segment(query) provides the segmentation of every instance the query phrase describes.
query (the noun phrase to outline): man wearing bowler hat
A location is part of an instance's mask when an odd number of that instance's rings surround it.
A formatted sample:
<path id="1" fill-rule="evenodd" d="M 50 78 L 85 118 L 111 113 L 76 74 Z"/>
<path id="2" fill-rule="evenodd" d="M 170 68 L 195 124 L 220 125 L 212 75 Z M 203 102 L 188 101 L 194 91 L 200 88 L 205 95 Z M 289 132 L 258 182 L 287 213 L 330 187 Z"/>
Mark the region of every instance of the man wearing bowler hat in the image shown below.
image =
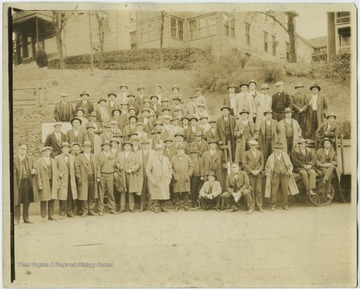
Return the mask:
<path id="1" fill-rule="evenodd" d="M 100 169 L 98 161 L 96 156 L 91 153 L 91 143 L 88 141 L 84 141 L 83 148 L 84 152 L 78 156 L 75 160 L 75 173 L 78 186 L 78 200 L 81 201 L 82 217 L 91 216 L 95 216 L 94 207 L 95 209 L 96 200 L 98 197 L 98 185 L 100 182 Z"/>
<path id="2" fill-rule="evenodd" d="M 87 118 L 89 114 L 93 111 L 94 111 L 94 107 L 92 103 L 89 100 L 89 98 L 90 94 L 86 91 L 82 91 L 80 95 L 81 99 L 80 101 L 76 103 L 75 107 L 75 111 L 77 111 L 78 108 L 82 108 L 84 112 L 84 117 Z"/>
<path id="3" fill-rule="evenodd" d="M 306 122 L 306 131 L 311 131 L 310 137 L 314 139 L 316 130 L 324 123 L 324 119 L 328 108 L 327 99 L 324 95 L 320 94 L 321 88 L 318 84 L 312 84 L 310 87 L 311 95 L 307 96 L 308 110 L 308 114 L 309 116 Z"/>
<path id="4" fill-rule="evenodd" d="M 285 118 L 280 121 L 277 125 L 277 129 L 279 142 L 283 144 L 284 148 L 284 152 L 285 152 L 289 155 L 290 155 L 294 145 L 296 145 L 299 138 L 302 137 L 302 132 L 298 122 L 294 119 L 293 120 L 292 115 L 293 111 L 289 108 L 286 108 L 284 112 Z"/>
<path id="5" fill-rule="evenodd" d="M 264 157 L 264 162 L 266 163 L 268 156 L 272 154 L 274 150 L 274 145 L 278 142 L 277 127 L 277 121 L 273 120 L 272 117 L 273 113 L 271 109 L 264 112 L 265 119 L 260 125 L 258 136 L 259 147 Z"/>
<path id="6" fill-rule="evenodd" d="M 271 198 L 271 211 L 275 211 L 277 203 L 278 192 L 281 192 L 282 198 L 282 205 L 284 210 L 289 210 L 288 201 L 288 195 L 289 193 L 293 195 L 299 193 L 297 186 L 292 174 L 293 170 L 293 166 L 291 162 L 290 158 L 283 150 L 283 146 L 281 143 L 277 143 L 274 147 L 274 153 L 270 155 L 266 163 L 265 169 L 266 175 L 265 198 Z"/>
<path id="7" fill-rule="evenodd" d="M 61 101 L 55 105 L 54 113 L 54 117 L 57 123 L 58 122 L 68 122 L 73 118 L 74 114 L 74 109 L 72 104 L 67 101 L 68 94 L 66 93 L 61 93 Z"/>
<path id="8" fill-rule="evenodd" d="M 204 152 L 207 151 L 208 151 L 208 144 L 203 138 L 203 134 L 201 131 L 197 131 L 195 134 L 195 140 L 188 145 L 188 151 L 190 151 L 193 149 L 197 150 L 198 152 L 198 156 L 201 157 Z"/>
<path id="9" fill-rule="evenodd" d="M 59 213 L 60 219 L 64 218 L 66 214 L 66 216 L 71 218 L 74 217 L 76 200 L 78 199 L 75 172 L 75 157 L 69 153 L 70 146 L 68 142 L 64 142 L 62 145 L 62 149 L 63 153 L 55 157 L 57 168 L 59 172 L 59 187 L 58 191 L 59 209 Z"/>
<path id="10" fill-rule="evenodd" d="M 221 200 L 222 188 L 220 182 L 216 180 L 216 175 L 214 171 L 210 171 L 207 175 L 207 181 L 205 181 L 201 188 L 199 192 L 199 200 L 203 209 L 205 210 L 209 210 L 212 206 L 215 206 L 216 210 L 220 212 Z"/>
<path id="11" fill-rule="evenodd" d="M 32 223 L 29 218 L 29 208 L 31 202 L 38 202 L 38 196 L 36 193 L 36 181 L 35 177 L 36 173 L 35 167 L 35 163 L 33 158 L 27 155 L 27 146 L 21 142 L 18 146 L 18 154 L 14 158 L 14 199 L 13 198 L 14 206 L 14 213 L 15 225 L 18 225 L 20 221 L 20 216 L 21 204 L 23 204 L 23 219 L 24 223 Z"/>
<path id="12" fill-rule="evenodd" d="M 54 127 L 54 131 L 47 135 L 44 145 L 46 147 L 51 147 L 51 152 L 50 156 L 53 158 L 58 155 L 62 153 L 61 147 L 62 143 L 66 141 L 66 135 L 62 132 L 61 131 L 62 124 L 60 123 L 56 123 L 52 126 Z"/>
<path id="13" fill-rule="evenodd" d="M 284 118 L 284 114 L 283 113 L 286 107 L 287 108 L 291 108 L 292 104 L 291 99 L 288 93 L 284 92 L 284 87 L 283 89 L 284 83 L 282 82 L 277 82 L 275 85 L 277 91 L 272 97 L 272 104 L 271 108 L 273 112 L 273 116 L 274 120 L 278 121 L 278 122 Z"/>
<path id="14" fill-rule="evenodd" d="M 91 153 L 96 154 L 100 153 L 101 149 L 101 139 L 99 135 L 95 133 L 95 127 L 92 123 L 88 123 L 86 127 L 86 132 L 84 135 L 84 141 L 90 141 L 91 145 Z"/>
<path id="15" fill-rule="evenodd" d="M 54 213 L 55 200 L 57 199 L 58 189 L 58 182 L 59 176 L 56 161 L 50 157 L 51 152 L 52 148 L 48 146 L 44 146 L 41 150 L 42 156 L 37 160 L 35 164 L 36 174 L 36 181 L 38 193 L 38 197 L 40 201 L 40 205 L 42 221 L 46 221 L 46 211 L 48 211 L 48 220 L 55 221 L 53 220 L 57 220 L 53 217 Z"/>
<path id="16" fill-rule="evenodd" d="M 89 114 L 89 120 L 88 122 L 85 126 L 86 129 L 87 127 L 87 125 L 89 123 L 93 124 L 95 131 L 99 131 L 101 128 L 101 123 L 98 121 L 96 112 L 94 111 Z"/>

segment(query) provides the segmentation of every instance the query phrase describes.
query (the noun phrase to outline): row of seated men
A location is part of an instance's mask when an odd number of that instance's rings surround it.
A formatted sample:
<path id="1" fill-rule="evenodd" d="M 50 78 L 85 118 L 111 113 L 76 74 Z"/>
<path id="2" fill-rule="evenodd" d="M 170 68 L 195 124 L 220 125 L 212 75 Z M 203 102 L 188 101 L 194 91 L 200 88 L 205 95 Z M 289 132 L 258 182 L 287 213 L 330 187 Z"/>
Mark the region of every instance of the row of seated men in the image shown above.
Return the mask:
<path id="1" fill-rule="evenodd" d="M 135 206 L 140 212 L 149 208 L 156 213 L 162 211 L 167 213 L 166 202 L 171 199 L 174 203 L 176 212 L 182 207 L 185 211 L 200 208 L 207 210 L 213 207 L 220 212 L 225 206 L 231 211 L 237 211 L 240 198 L 244 196 L 248 209 L 248 214 L 252 214 L 256 208 L 263 213 L 263 198 L 270 198 L 270 210 L 275 211 L 278 195 L 281 195 L 283 209 L 289 210 L 288 195 L 299 193 L 297 186 L 292 173 L 297 171 L 301 174 L 307 194 L 314 195 L 320 193 L 315 188 L 315 171 L 319 172 L 322 177 L 321 189 L 325 190 L 326 196 L 330 199 L 331 179 L 337 177 L 337 157 L 330 138 L 325 138 L 316 153 L 306 147 L 305 140 L 300 137 L 290 156 L 283 150 L 283 144 L 279 142 L 274 146 L 274 150 L 265 163 L 263 154 L 258 148 L 258 142 L 253 139 L 249 141 L 250 149 L 245 152 L 242 165 L 236 162 L 231 163 L 230 167 L 218 145 L 219 139 L 209 140 L 209 149 L 200 156 L 199 151 L 192 147 L 189 152 L 185 154 L 185 145 L 178 145 L 175 155 L 168 157 L 166 151 L 170 142 L 156 145 L 154 149 L 150 149 L 150 140 L 141 140 L 139 151 L 134 151 L 134 143 L 127 139 L 122 145 L 123 149 L 117 156 L 111 151 L 119 145 L 118 140 L 104 141 L 101 146 L 103 150 L 97 154 L 91 153 L 92 145 L 88 140 L 82 145 L 63 142 L 61 146 L 62 152 L 51 159 L 52 148 L 48 146 L 41 148 L 41 157 L 36 160 L 27 154 L 27 145 L 20 144 L 14 160 L 14 186 L 15 224 L 20 222 L 20 208 L 23 203 L 23 223 L 33 223 L 29 218 L 29 206 L 31 202 L 40 202 L 41 221 L 55 220 L 55 200 L 59 200 L 59 218 L 74 217 L 78 212 L 83 217 L 96 215 L 104 216 L 104 196 L 107 195 L 109 213 L 116 215 L 125 211 L 127 199 L 130 212 L 135 212 Z M 116 193 L 120 196 L 119 211 L 116 205 Z M 265 191 L 262 190 L 262 178 L 266 177 Z"/>

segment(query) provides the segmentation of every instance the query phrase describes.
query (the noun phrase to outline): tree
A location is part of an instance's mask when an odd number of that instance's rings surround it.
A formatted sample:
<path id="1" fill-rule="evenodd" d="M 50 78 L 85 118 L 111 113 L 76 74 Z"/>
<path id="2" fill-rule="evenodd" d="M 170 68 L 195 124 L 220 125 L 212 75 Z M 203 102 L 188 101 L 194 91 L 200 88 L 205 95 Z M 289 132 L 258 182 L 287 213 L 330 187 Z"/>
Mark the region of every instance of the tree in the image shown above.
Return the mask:
<path id="1" fill-rule="evenodd" d="M 65 11 L 52 11 L 52 22 L 56 37 L 57 48 L 59 53 L 60 63 L 60 69 L 64 69 L 64 60 L 63 45 L 64 37 L 63 33 L 67 22 L 68 20 L 71 16 L 71 12 Z"/>
<path id="2" fill-rule="evenodd" d="M 160 52 L 159 50 L 160 58 L 160 69 L 162 69 L 163 65 L 163 42 L 164 26 L 164 22 L 166 14 L 166 12 L 165 11 L 161 11 L 161 15 L 160 32 Z"/>
<path id="3" fill-rule="evenodd" d="M 100 54 L 99 52 L 100 65 L 100 69 L 103 69 L 104 55 L 104 48 L 105 36 L 106 22 L 102 12 L 96 12 L 96 17 L 98 25 L 98 31 Z"/>

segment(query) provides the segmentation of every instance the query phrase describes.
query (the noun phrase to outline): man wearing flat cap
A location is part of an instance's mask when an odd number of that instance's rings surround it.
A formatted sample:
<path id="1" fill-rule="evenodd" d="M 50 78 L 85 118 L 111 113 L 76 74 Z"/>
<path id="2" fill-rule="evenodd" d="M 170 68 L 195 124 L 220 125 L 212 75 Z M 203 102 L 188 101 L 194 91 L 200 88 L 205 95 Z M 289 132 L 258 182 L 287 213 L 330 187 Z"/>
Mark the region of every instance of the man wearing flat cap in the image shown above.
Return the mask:
<path id="1" fill-rule="evenodd" d="M 69 122 L 74 116 L 74 108 L 72 104 L 67 101 L 68 94 L 66 93 L 61 93 L 61 101 L 55 105 L 54 113 L 54 117 L 56 122 Z"/>
<path id="2" fill-rule="evenodd" d="M 294 110 L 293 118 L 298 121 L 299 125 L 303 132 L 305 132 L 305 121 L 307 117 L 307 112 L 308 104 L 306 100 L 307 98 L 306 94 L 303 91 L 304 85 L 300 83 L 297 83 L 294 88 L 295 88 L 295 92 L 291 97 L 293 105 L 292 109 Z"/>
<path id="3" fill-rule="evenodd" d="M 310 131 L 311 133 L 308 137 L 315 139 L 315 133 L 318 128 L 324 123 L 325 116 L 327 112 L 328 106 L 327 99 L 324 95 L 320 94 L 321 88 L 318 84 L 312 84 L 310 87 L 311 94 L 307 97 L 308 109 L 308 117 L 306 123 L 306 131 Z"/>
<path id="4" fill-rule="evenodd" d="M 249 111 L 249 119 L 253 121 L 254 125 L 257 121 L 257 114 L 259 106 L 260 106 L 261 94 L 260 92 L 256 90 L 256 88 L 257 84 L 255 80 L 251 80 L 249 83 L 249 89 L 248 93 L 250 96 L 249 102 L 250 104 L 248 109 Z"/>
<path id="5" fill-rule="evenodd" d="M 288 93 L 284 92 L 284 87 L 283 89 L 284 83 L 282 82 L 277 82 L 275 85 L 277 91 L 272 97 L 272 104 L 271 108 L 273 112 L 273 119 L 279 122 L 281 120 L 285 117 L 283 113 L 286 107 L 287 108 L 292 108 L 292 104 L 291 99 Z"/>
<path id="6" fill-rule="evenodd" d="M 58 155 L 62 153 L 61 147 L 62 143 L 66 141 L 67 137 L 66 136 L 61 130 L 62 124 L 60 123 L 56 123 L 52 126 L 54 126 L 54 131 L 47 135 L 46 139 L 45 140 L 44 146 L 52 148 L 50 156 L 53 158 Z"/>
<path id="7" fill-rule="evenodd" d="M 42 156 L 37 160 L 35 164 L 36 174 L 36 181 L 38 193 L 38 198 L 40 201 L 40 206 L 42 221 L 46 221 L 46 212 L 48 212 L 48 220 L 57 220 L 53 217 L 54 213 L 55 200 L 56 200 L 58 196 L 58 185 L 59 175 L 56 163 L 56 161 L 50 157 L 51 152 L 52 148 L 48 146 L 44 146 L 41 150 Z"/>
<path id="8" fill-rule="evenodd" d="M 75 172 L 75 157 L 69 153 L 70 149 L 70 146 L 68 142 L 64 142 L 62 145 L 62 154 L 55 157 L 57 168 L 59 172 L 59 187 L 58 191 L 59 209 L 59 213 L 60 219 L 64 218 L 66 214 L 66 216 L 71 218 L 74 217 L 76 200 L 78 199 Z"/>
<path id="9" fill-rule="evenodd" d="M 89 114 L 93 111 L 94 111 L 94 107 L 92 102 L 90 102 L 89 98 L 90 94 L 86 91 L 82 91 L 80 95 L 81 99 L 80 101 L 76 103 L 75 107 L 75 111 L 79 110 L 78 109 L 78 108 L 82 108 L 84 112 L 84 117 L 87 118 Z"/>
<path id="10" fill-rule="evenodd" d="M 18 154 L 14 158 L 14 175 L 13 173 L 14 181 L 14 197 L 13 201 L 14 205 L 14 213 L 15 225 L 18 225 L 20 221 L 21 204 L 23 204 L 23 219 L 24 223 L 32 223 L 29 218 L 29 208 L 31 202 L 38 202 L 38 194 L 36 194 L 36 181 L 35 177 L 36 173 L 35 166 L 35 162 L 32 157 L 27 155 L 27 146 L 21 142 L 18 146 Z"/>

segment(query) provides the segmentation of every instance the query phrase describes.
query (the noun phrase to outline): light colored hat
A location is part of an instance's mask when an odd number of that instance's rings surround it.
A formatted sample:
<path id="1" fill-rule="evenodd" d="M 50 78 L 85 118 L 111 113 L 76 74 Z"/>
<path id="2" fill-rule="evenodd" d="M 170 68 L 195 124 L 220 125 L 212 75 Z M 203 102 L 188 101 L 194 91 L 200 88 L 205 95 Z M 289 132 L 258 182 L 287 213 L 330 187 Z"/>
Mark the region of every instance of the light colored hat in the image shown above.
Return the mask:
<path id="1" fill-rule="evenodd" d="M 40 151 L 43 152 L 47 150 L 48 150 L 52 151 L 52 147 L 48 146 L 45 146 L 41 148 Z"/>
<path id="2" fill-rule="evenodd" d="M 92 147 L 91 142 L 89 141 L 84 141 L 83 147 L 85 148 L 86 147 Z"/>
<path id="3" fill-rule="evenodd" d="M 259 143 L 257 141 L 252 139 L 253 140 L 249 140 L 248 144 L 249 142 L 249 145 L 256 145 Z"/>
<path id="4" fill-rule="evenodd" d="M 277 82 L 275 85 L 275 87 L 277 87 L 284 84 L 283 82 Z"/>
<path id="5" fill-rule="evenodd" d="M 58 122 L 54 124 L 53 127 L 55 127 L 60 126 L 61 128 L 62 124 L 63 123 Z"/>
<path id="6" fill-rule="evenodd" d="M 69 143 L 67 142 L 63 142 L 61 146 L 62 148 L 65 147 L 69 147 Z"/>

